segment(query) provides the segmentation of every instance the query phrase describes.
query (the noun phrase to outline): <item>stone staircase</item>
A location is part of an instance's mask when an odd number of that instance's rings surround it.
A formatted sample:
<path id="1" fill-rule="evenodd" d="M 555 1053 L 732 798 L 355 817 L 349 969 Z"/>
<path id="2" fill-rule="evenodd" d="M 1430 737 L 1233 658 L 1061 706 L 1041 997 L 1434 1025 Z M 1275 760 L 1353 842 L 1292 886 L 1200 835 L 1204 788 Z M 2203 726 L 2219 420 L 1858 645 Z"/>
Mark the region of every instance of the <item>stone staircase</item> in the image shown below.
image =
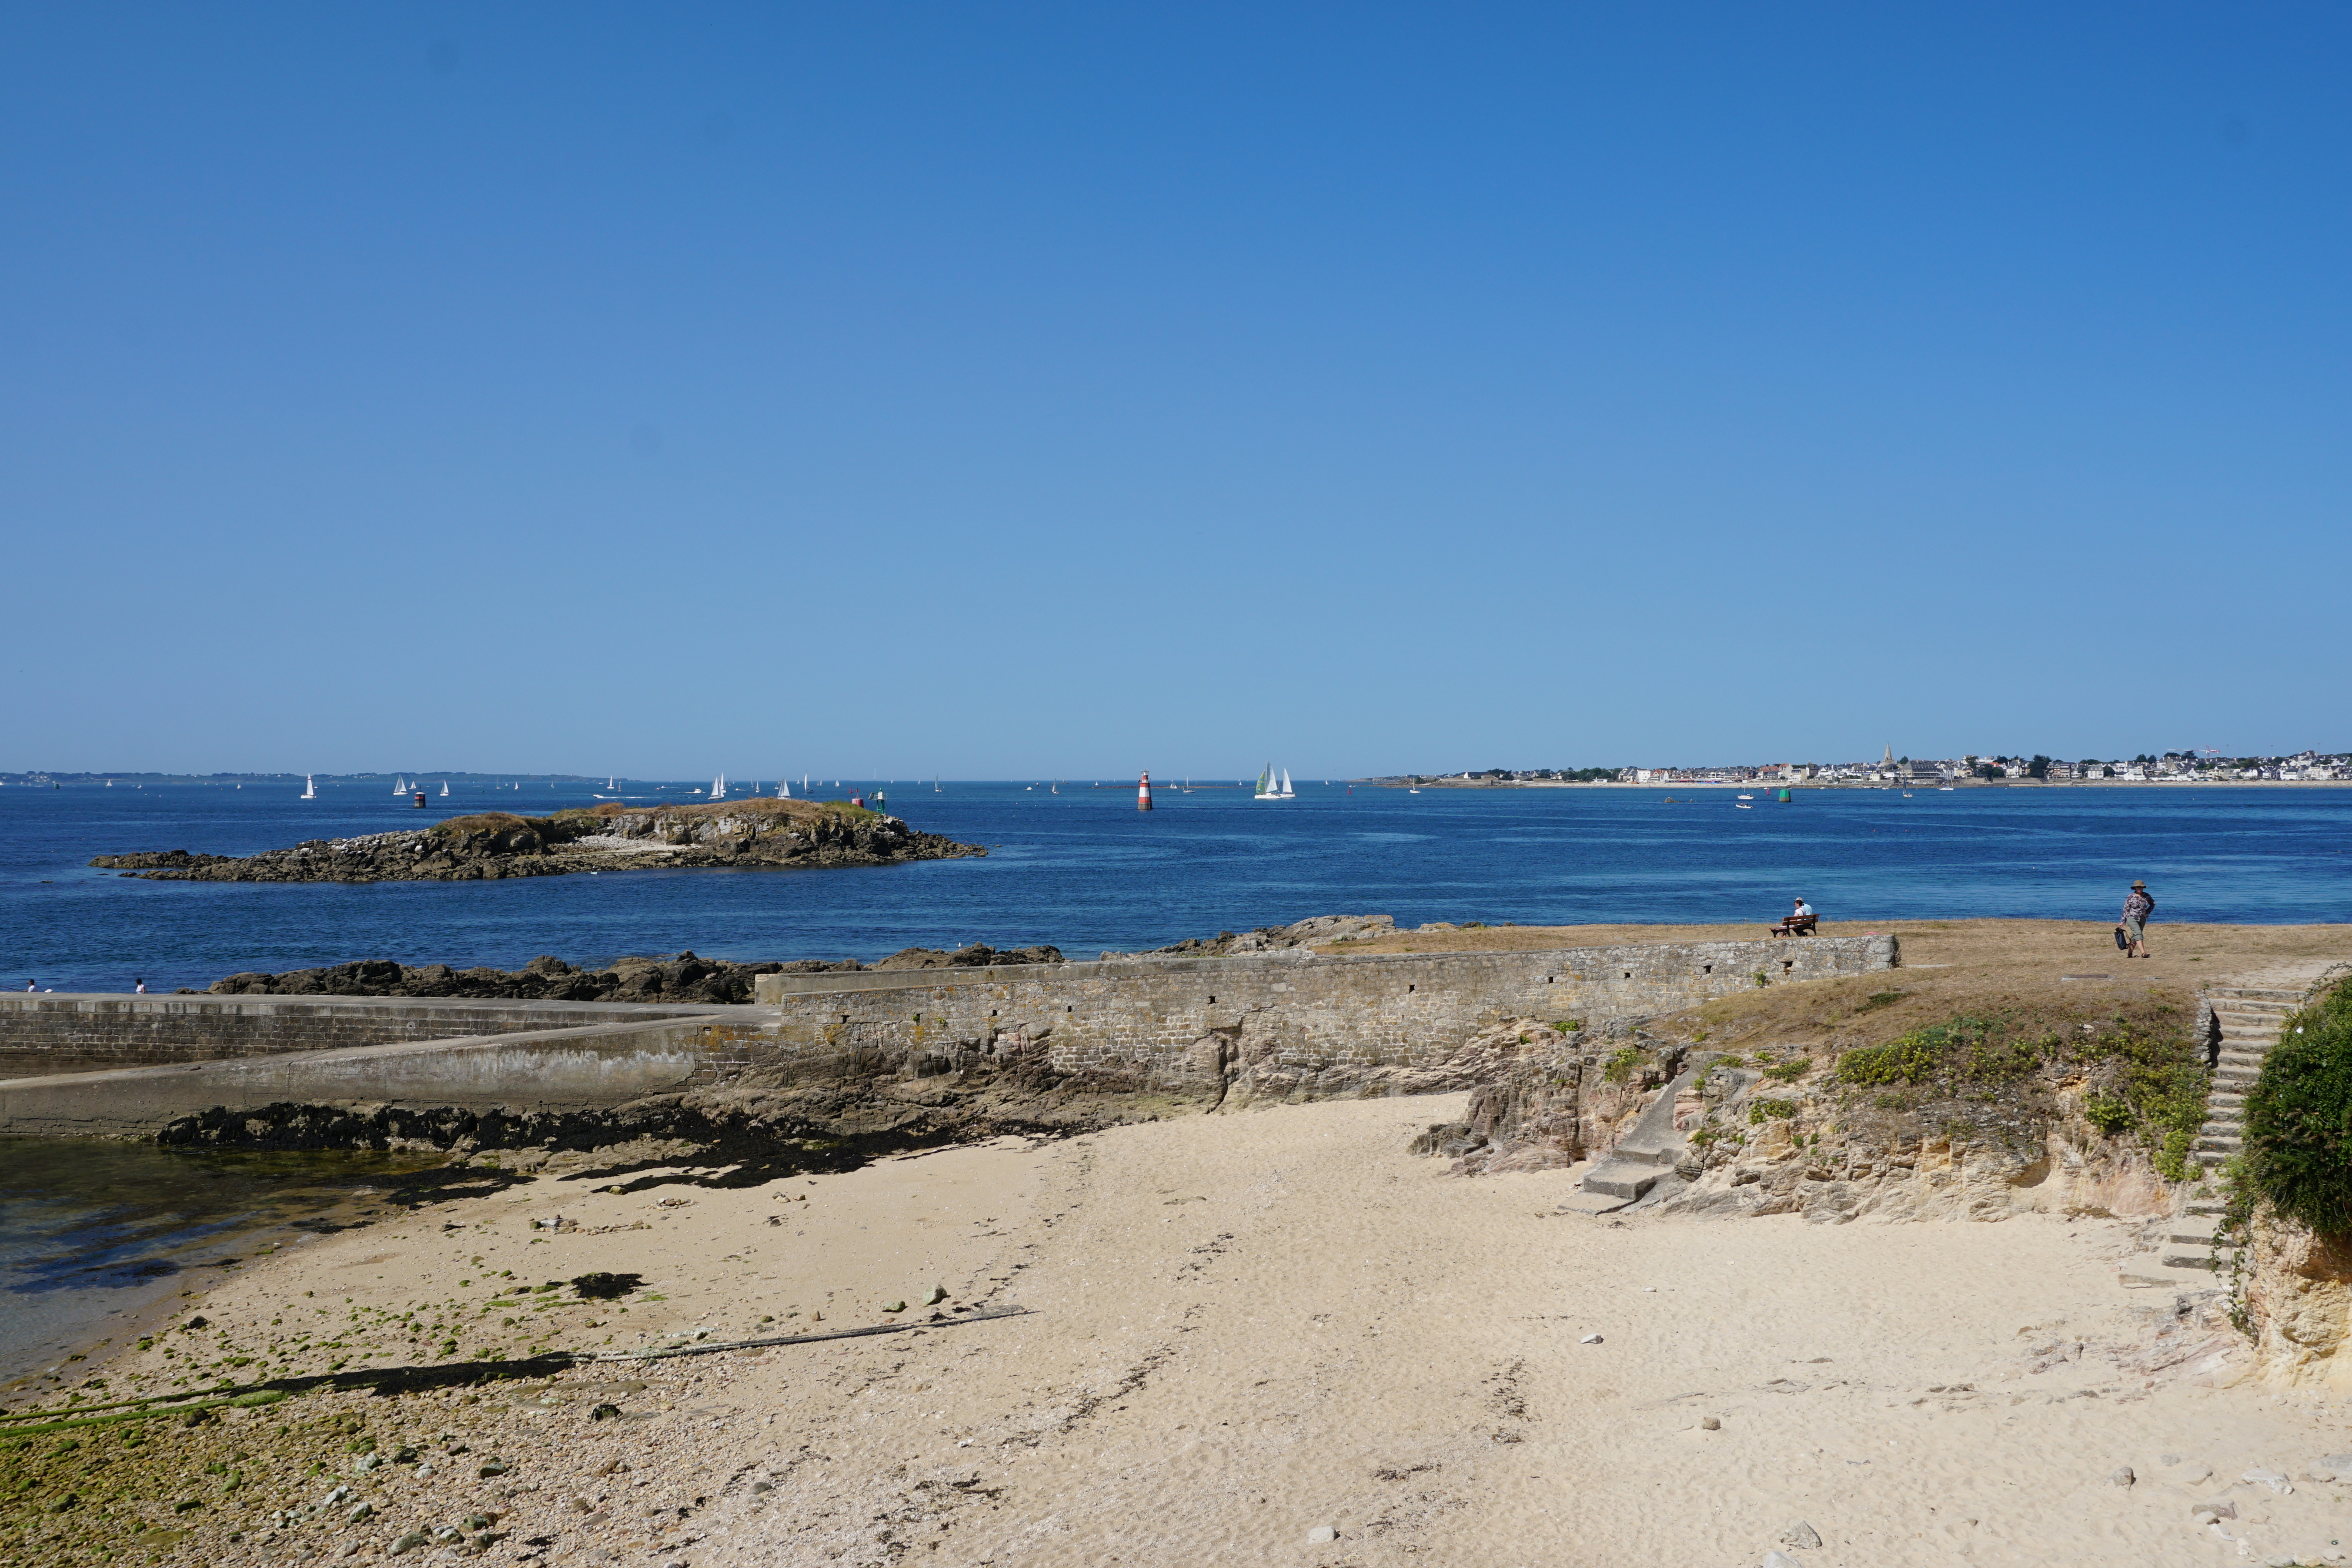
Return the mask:
<path id="1" fill-rule="evenodd" d="M 2208 1115 L 2192 1146 L 2192 1160 L 2210 1169 L 2241 1152 L 2243 1101 L 2270 1050 L 2277 1043 L 2282 1020 L 2300 1004 L 2301 993 L 2282 989 L 2214 986 L 2206 993 L 2221 1031 L 2220 1051 L 2209 1096 Z"/>
<path id="2" fill-rule="evenodd" d="M 2194 1142 L 2190 1157 L 2207 1174 L 2242 1150 L 2243 1101 L 2270 1050 L 2277 1043 L 2283 1019 L 2299 1006 L 2304 993 L 2285 989 L 2216 986 L 2205 992 L 2221 1032 L 2219 1055 L 2209 1093 L 2208 1113 Z M 2225 1207 L 2220 1197 L 2191 1197 L 2179 1216 L 2169 1221 L 2158 1249 L 2126 1261 L 2119 1275 L 2126 1287 L 2170 1287 L 2191 1290 L 2215 1288 L 2235 1263 L 2235 1249 L 2215 1249 L 2212 1237 Z"/>

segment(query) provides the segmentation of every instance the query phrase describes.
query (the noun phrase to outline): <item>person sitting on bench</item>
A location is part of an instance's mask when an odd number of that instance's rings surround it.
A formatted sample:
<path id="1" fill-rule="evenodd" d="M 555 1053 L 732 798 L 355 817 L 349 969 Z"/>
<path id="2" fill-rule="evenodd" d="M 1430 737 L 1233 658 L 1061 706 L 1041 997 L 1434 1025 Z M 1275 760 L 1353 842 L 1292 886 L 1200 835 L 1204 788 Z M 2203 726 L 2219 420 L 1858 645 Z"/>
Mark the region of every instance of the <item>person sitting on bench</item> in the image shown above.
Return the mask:
<path id="1" fill-rule="evenodd" d="M 1815 933 L 1818 918 L 1814 910 L 1800 896 L 1795 901 L 1791 915 L 1779 924 L 1769 928 L 1769 936 L 1776 937 L 1794 936 L 1810 936 Z"/>

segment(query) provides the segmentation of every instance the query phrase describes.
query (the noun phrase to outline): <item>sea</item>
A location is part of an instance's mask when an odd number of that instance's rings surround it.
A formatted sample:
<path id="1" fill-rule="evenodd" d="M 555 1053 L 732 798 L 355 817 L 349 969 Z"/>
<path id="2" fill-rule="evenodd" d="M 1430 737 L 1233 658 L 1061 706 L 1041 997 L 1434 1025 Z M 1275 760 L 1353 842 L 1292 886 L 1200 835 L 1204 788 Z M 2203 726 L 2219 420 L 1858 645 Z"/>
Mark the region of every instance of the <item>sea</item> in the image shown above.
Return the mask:
<path id="1" fill-rule="evenodd" d="M 514 968 L 542 954 L 583 965 L 685 951 L 731 960 L 879 958 L 905 946 L 1054 945 L 1074 959 L 1337 913 L 1388 913 L 1401 924 L 1770 923 L 1800 895 L 1833 922 L 2005 916 L 2112 920 L 2132 879 L 2149 883 L 2162 922 L 2336 923 L 2352 912 L 2352 788 L 2168 785 L 1937 790 L 1701 788 L 1402 788 L 1305 779 L 1291 800 L 1260 801 L 1238 780 L 1155 779 L 1153 811 L 1138 811 L 1135 779 L 792 780 L 794 794 L 877 800 L 917 828 L 990 848 L 984 858 L 826 871 L 651 871 L 484 882 L 340 885 L 152 882 L 89 868 L 93 855 L 150 849 L 246 853 L 308 840 L 395 831 L 488 809 L 533 814 L 608 800 L 696 802 L 698 781 L 456 778 L 425 777 L 425 810 L 386 777 L 321 781 L 314 800 L 286 781 L 120 780 L 0 786 L 0 984 L 60 992 L 200 989 L 222 976 L 373 959 Z M 197 1155 L 122 1145 L 0 1138 L 0 1380 L 29 1375 L 51 1390 L 71 1380 L 67 1355 L 213 1277 L 223 1264 L 365 1212 L 416 1173 L 383 1156 Z"/>

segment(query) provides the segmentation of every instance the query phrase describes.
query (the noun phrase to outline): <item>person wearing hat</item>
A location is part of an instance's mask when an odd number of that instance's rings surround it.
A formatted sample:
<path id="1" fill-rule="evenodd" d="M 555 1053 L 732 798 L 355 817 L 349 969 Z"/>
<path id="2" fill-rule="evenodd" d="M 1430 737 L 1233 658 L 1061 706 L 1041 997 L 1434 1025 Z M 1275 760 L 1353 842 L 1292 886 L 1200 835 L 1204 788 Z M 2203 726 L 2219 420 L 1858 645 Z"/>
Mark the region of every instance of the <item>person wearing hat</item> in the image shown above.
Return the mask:
<path id="1" fill-rule="evenodd" d="M 2135 880 L 2123 905 L 2121 925 L 2127 943 L 2127 957 L 2143 958 L 2149 956 L 2144 944 L 2144 925 L 2154 911 L 2155 902 L 2148 893 L 2144 881 Z"/>

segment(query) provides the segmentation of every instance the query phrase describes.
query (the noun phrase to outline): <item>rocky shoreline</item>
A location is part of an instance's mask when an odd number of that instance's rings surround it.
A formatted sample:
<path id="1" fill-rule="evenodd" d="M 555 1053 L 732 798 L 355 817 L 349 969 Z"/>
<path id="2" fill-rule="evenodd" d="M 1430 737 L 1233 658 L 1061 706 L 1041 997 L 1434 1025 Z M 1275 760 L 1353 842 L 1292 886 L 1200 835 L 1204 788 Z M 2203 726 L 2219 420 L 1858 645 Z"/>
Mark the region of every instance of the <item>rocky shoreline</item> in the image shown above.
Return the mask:
<path id="1" fill-rule="evenodd" d="M 409 965 L 381 958 L 280 973 L 244 972 L 215 981 L 203 994 L 362 996 L 587 1001 L 749 1003 L 754 977 L 769 973 L 811 973 L 1060 963 L 1064 955 L 1050 946 L 999 950 L 977 943 L 959 950 L 908 947 L 869 966 L 853 959 L 738 963 L 682 952 L 672 956 L 623 956 L 604 968 L 577 967 L 552 955 L 539 956 L 516 972 L 478 966 L 459 971 L 446 964 Z"/>
<path id="2" fill-rule="evenodd" d="M 987 848 L 911 829 L 900 819 L 839 803 L 761 800 L 645 809 L 613 803 L 533 819 L 496 811 L 450 819 L 419 830 L 317 841 L 247 856 L 217 855 L 177 850 L 96 856 L 89 865 L 150 880 L 371 883 L 382 881 L 478 880 L 648 868 L 822 868 L 883 865 L 926 860 L 983 856 Z"/>

